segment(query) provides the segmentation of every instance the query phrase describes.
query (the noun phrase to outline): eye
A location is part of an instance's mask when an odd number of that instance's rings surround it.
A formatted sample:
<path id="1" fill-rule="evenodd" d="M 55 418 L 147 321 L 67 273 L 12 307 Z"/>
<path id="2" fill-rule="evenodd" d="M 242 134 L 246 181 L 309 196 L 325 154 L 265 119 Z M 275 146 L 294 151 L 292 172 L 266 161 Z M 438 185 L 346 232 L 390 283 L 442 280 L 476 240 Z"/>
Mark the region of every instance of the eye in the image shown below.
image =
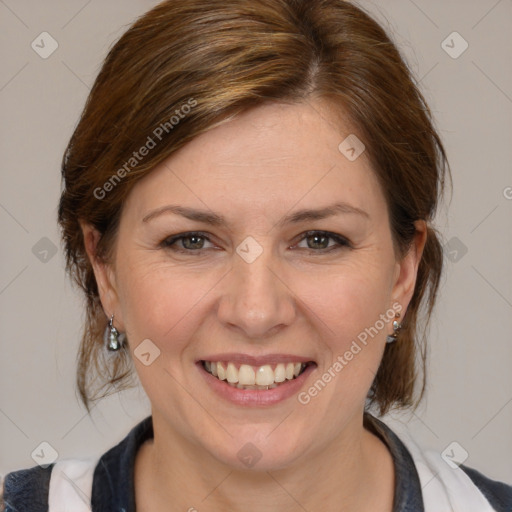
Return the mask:
<path id="1" fill-rule="evenodd" d="M 188 232 L 169 237 L 162 241 L 160 245 L 164 248 L 169 249 L 173 251 L 186 253 L 199 252 L 205 248 L 204 245 L 205 240 L 211 243 L 209 238 L 204 233 L 198 232 Z"/>
<path id="2" fill-rule="evenodd" d="M 213 246 L 212 242 L 206 234 L 201 232 L 188 232 L 171 236 L 163 240 L 160 244 L 161 247 L 172 251 L 190 254 L 195 252 L 198 256 L 204 250 L 213 247 L 205 247 L 205 241 Z M 345 238 L 334 233 L 323 231 L 307 231 L 301 238 L 300 243 L 306 241 L 308 247 L 300 247 L 298 244 L 297 247 L 308 249 L 314 252 L 328 252 L 345 247 L 351 247 L 350 242 Z M 335 242 L 329 246 L 329 239 Z"/>
<path id="3" fill-rule="evenodd" d="M 343 247 L 350 247 L 349 241 L 345 238 L 337 234 L 323 231 L 307 231 L 304 235 L 300 242 L 306 241 L 307 245 L 306 249 L 310 249 L 316 252 L 330 252 L 333 250 L 339 249 Z M 329 246 L 329 240 L 333 240 L 335 243 Z"/>

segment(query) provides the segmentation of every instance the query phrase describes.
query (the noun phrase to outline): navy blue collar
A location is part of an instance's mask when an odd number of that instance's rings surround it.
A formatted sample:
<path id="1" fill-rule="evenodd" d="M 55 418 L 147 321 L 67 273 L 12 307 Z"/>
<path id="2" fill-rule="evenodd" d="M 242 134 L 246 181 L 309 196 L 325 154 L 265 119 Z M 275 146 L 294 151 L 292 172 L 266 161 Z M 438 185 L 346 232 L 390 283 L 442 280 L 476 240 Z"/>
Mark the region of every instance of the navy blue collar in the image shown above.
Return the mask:
<path id="1" fill-rule="evenodd" d="M 402 441 L 396 435 L 385 423 L 366 412 L 363 417 L 363 424 L 365 428 L 375 434 L 386 444 L 393 458 L 395 473 L 395 480 L 394 503 L 393 512 L 424 512 L 424 506 L 420 480 L 415 464 L 408 450 Z"/>
<path id="2" fill-rule="evenodd" d="M 96 512 L 136 512 L 135 505 L 134 472 L 135 460 L 138 449 L 146 440 L 153 438 L 152 416 L 148 416 L 133 428 L 123 440 L 104 454 L 99 460 L 94 472 L 91 502 L 91 508 Z"/>

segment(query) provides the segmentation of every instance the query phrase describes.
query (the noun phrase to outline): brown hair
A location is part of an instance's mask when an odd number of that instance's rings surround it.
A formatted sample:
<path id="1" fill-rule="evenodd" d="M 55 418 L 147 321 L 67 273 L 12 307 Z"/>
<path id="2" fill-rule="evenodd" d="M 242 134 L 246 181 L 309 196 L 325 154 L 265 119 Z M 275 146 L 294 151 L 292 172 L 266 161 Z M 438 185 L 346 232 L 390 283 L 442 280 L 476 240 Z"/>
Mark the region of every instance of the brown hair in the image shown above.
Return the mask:
<path id="1" fill-rule="evenodd" d="M 425 390 L 425 332 L 433 308 L 442 271 L 442 248 L 431 222 L 444 186 L 445 174 L 450 172 L 442 142 L 435 130 L 429 108 L 398 51 L 383 29 L 361 8 L 342 0 L 168 0 L 160 4 L 138 19 L 110 49 L 92 89 L 62 161 L 63 190 L 58 211 L 67 261 L 67 269 L 85 293 L 87 313 L 78 359 L 77 384 L 80 396 L 88 411 L 91 402 L 127 386 L 134 375 L 129 349 L 109 356 L 103 344 L 103 334 L 107 321 L 101 305 L 94 274 L 86 253 L 79 219 L 99 230 L 98 256 L 108 261 L 123 204 L 134 184 L 191 139 L 248 109 L 270 101 L 298 102 L 323 97 L 347 116 L 362 142 L 387 199 L 393 241 L 400 257 L 410 248 L 415 231 L 414 220 L 427 220 L 428 234 L 415 288 L 397 343 L 388 344 L 368 397 L 368 405 L 377 405 L 382 415 L 392 407 L 417 406 Z M 414 359 L 419 353 L 423 380 L 418 399 L 414 399 L 418 368 Z M 425 329 L 420 337 L 417 322 L 422 303 L 426 308 Z M 139 149 L 153 146 L 140 158 Z"/>

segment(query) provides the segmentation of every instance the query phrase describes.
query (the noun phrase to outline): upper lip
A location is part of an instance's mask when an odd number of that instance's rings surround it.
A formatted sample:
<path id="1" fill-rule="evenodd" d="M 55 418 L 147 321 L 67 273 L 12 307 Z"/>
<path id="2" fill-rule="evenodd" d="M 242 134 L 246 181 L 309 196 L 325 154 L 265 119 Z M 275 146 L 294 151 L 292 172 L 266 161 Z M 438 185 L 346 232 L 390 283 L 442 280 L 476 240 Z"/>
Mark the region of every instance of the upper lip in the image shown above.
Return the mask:
<path id="1" fill-rule="evenodd" d="M 221 362 L 231 362 L 250 365 L 257 367 L 267 364 L 273 364 L 295 362 L 305 363 L 315 361 L 310 357 L 305 357 L 292 354 L 270 354 L 259 356 L 252 356 L 247 354 L 237 353 L 223 353 L 203 357 L 200 361 Z"/>

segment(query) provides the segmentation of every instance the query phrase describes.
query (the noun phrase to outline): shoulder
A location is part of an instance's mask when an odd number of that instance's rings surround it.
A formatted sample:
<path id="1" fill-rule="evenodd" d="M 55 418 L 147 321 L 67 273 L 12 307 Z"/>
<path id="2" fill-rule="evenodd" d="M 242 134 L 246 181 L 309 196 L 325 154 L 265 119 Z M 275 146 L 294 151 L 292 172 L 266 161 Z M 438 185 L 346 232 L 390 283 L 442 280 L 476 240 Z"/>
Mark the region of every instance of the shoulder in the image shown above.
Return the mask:
<path id="1" fill-rule="evenodd" d="M 124 507 L 114 507 L 116 503 L 126 503 L 125 510 L 134 510 L 133 469 L 136 453 L 142 443 L 153 436 L 152 417 L 149 416 L 134 427 L 122 441 L 99 457 L 63 459 L 44 467 L 37 466 L 8 473 L 0 483 L 0 512 L 47 512 L 55 507 L 60 510 L 62 504 L 73 505 L 68 509 L 74 511 L 83 510 L 84 504 L 102 507 L 101 509 L 120 510 Z M 109 508 L 103 505 L 108 502 L 114 505 Z"/>
<path id="2" fill-rule="evenodd" d="M 464 465 L 458 466 L 467 474 L 473 483 L 479 489 L 496 511 L 501 512 L 508 512 L 512 511 L 512 486 L 500 481 L 490 479 L 475 469 Z"/>
<path id="3" fill-rule="evenodd" d="M 429 466 L 434 478 L 443 486 L 450 502 L 463 503 L 468 507 L 478 502 L 480 508 L 474 510 L 502 512 L 512 512 L 512 485 L 492 479 L 473 468 L 457 462 L 455 458 L 449 462 L 438 452 L 427 448 L 422 454 L 415 457 L 419 465 L 424 467 Z"/>
<path id="4" fill-rule="evenodd" d="M 491 479 L 475 469 L 458 462 L 454 459 L 447 461 L 446 456 L 430 448 L 422 449 L 409 441 L 407 446 L 412 454 L 422 482 L 423 496 L 426 504 L 432 504 L 440 502 L 448 504 L 457 504 L 463 510 L 477 510 L 483 512 L 512 512 L 512 486 L 503 482 Z"/>
<path id="5" fill-rule="evenodd" d="M 14 471 L 9 473 L 4 477 L 3 488 L 3 501 L 1 509 L 7 512 L 25 511 L 26 512 L 47 512 L 48 508 L 48 502 L 49 484 L 54 464 L 44 467 L 36 466 L 31 468 Z"/>
<path id="6" fill-rule="evenodd" d="M 512 512 L 512 485 L 491 479 L 475 469 L 455 462 L 456 459 L 448 460 L 441 452 L 419 445 L 403 424 L 391 421 L 393 428 L 382 420 L 366 415 L 366 424 L 373 427 L 387 444 L 394 458 L 397 481 L 397 495 L 405 505 L 397 510 L 453 510 L 453 505 L 457 505 L 457 510 L 485 512 Z M 423 508 L 417 506 L 418 502 L 423 502 Z M 409 506 L 413 501 L 415 506 Z"/>

